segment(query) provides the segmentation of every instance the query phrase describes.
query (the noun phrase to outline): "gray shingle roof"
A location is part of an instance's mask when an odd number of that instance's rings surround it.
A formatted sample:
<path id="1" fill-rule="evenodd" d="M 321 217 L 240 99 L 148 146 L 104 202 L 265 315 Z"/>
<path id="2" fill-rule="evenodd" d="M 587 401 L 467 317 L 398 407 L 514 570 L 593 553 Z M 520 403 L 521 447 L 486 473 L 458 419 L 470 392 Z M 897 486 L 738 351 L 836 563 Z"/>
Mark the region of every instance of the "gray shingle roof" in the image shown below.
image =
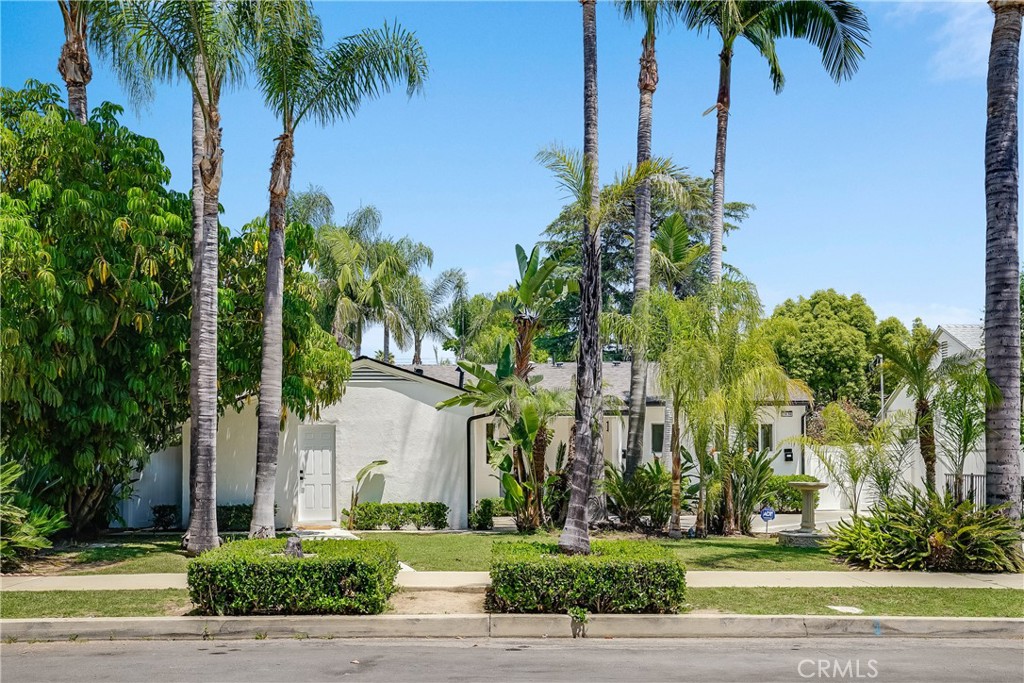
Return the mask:
<path id="1" fill-rule="evenodd" d="M 628 360 L 618 363 L 605 361 L 602 368 L 602 385 L 606 394 L 628 402 L 629 394 L 631 364 Z M 538 386 L 550 389 L 573 389 L 576 372 L 576 362 L 566 362 L 555 365 L 548 363 L 537 363 L 531 375 L 543 377 Z M 455 365 L 425 365 L 421 366 L 403 365 L 398 367 L 411 372 L 422 371 L 422 375 L 453 385 L 459 386 L 459 368 Z M 661 402 L 662 398 L 657 379 L 657 369 L 653 365 L 648 368 L 648 402 Z M 792 401 L 806 402 L 810 398 L 803 393 L 794 391 L 791 396 Z M 486 365 L 489 370 L 494 370 L 495 365 Z"/>
<path id="2" fill-rule="evenodd" d="M 984 349 L 984 326 L 980 324 L 944 324 L 939 326 L 946 331 L 970 350 L 978 351 Z"/>

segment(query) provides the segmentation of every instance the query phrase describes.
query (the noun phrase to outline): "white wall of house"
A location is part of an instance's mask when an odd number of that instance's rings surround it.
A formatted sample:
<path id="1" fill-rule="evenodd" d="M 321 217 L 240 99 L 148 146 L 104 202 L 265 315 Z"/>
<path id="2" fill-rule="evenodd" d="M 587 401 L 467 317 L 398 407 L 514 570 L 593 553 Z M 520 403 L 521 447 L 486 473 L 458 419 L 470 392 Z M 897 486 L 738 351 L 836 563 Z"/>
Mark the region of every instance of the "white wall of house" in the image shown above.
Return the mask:
<path id="1" fill-rule="evenodd" d="M 303 521 L 300 493 L 301 444 L 309 426 L 326 425 L 334 427 L 333 474 L 328 477 L 333 486 L 333 502 L 329 505 L 331 521 L 340 524 L 343 510 L 349 507 L 356 474 L 367 463 L 380 459 L 389 461 L 363 483 L 361 502 L 443 502 L 450 507 L 449 523 L 456 528 L 465 527 L 467 514 L 466 421 L 473 409 L 458 407 L 438 411 L 435 404 L 457 394 L 458 389 L 365 360 L 353 362 L 353 376 L 341 401 L 323 409 L 318 419 L 302 421 L 289 417 L 282 433 L 275 493 L 278 509 L 274 523 L 280 528 L 291 528 Z M 228 411 L 219 422 L 217 446 L 217 504 L 251 503 L 254 489 L 257 430 L 256 401 L 249 402 L 241 412 Z M 187 454 L 179 468 L 182 511 L 188 523 L 189 465 Z M 183 452 L 189 453 L 188 424 L 184 425 Z"/>
<path id="2" fill-rule="evenodd" d="M 112 522 L 113 527 L 144 528 L 152 525 L 152 505 L 176 505 L 180 503 L 181 491 L 181 466 L 182 446 L 175 446 L 151 454 L 149 461 L 141 473 L 137 474 L 138 480 L 133 484 L 131 497 L 118 503 L 118 510 L 124 521 L 123 525 Z"/>

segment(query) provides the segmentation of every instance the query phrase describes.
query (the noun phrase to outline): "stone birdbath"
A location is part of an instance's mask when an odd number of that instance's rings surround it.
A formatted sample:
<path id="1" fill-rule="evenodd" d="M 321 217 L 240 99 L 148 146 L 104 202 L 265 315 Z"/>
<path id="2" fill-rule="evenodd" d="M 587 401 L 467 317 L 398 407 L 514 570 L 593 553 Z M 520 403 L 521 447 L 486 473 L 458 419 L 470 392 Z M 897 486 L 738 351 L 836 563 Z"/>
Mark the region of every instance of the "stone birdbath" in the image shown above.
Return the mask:
<path id="1" fill-rule="evenodd" d="M 815 506 L 814 497 L 817 492 L 827 487 L 829 483 L 817 481 L 794 481 L 787 484 L 802 493 L 802 515 L 800 529 L 793 531 L 780 531 L 778 535 L 778 544 L 797 547 L 817 547 L 828 535 L 817 530 L 815 524 Z"/>

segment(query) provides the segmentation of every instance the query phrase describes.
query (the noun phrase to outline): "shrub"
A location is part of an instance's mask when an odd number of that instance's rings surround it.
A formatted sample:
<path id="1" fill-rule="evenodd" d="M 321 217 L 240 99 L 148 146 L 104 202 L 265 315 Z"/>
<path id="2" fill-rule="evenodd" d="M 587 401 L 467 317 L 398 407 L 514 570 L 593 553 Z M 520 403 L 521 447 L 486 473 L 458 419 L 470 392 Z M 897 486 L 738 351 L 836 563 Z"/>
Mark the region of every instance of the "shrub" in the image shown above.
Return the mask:
<path id="1" fill-rule="evenodd" d="M 488 595 L 489 606 L 496 611 L 534 613 L 567 613 L 571 610 L 583 610 L 593 613 L 669 613 L 677 611 L 684 603 L 685 569 L 681 561 L 665 548 L 644 541 L 597 541 L 592 544 L 592 555 L 561 555 L 555 544 L 533 543 L 494 543 L 490 575 L 492 585 Z"/>
<path id="2" fill-rule="evenodd" d="M 765 500 L 765 504 L 772 507 L 777 513 L 798 513 L 802 511 L 802 493 L 787 484 L 793 481 L 817 481 L 816 477 L 804 474 L 796 474 L 792 475 L 774 475 L 769 479 L 768 492 Z M 820 498 L 819 493 L 815 492 L 814 500 L 816 508 Z"/>
<path id="3" fill-rule="evenodd" d="M 860 516 L 833 526 L 833 537 L 826 545 L 829 552 L 851 564 L 871 569 L 916 570 L 954 572 L 1024 572 L 1024 557 L 1021 550 L 1020 524 L 1004 516 L 1005 507 L 991 507 L 975 509 L 971 500 L 957 504 L 953 496 L 911 489 L 907 495 L 887 498 L 873 508 L 868 516 Z"/>
<path id="4" fill-rule="evenodd" d="M 630 528 L 648 528 L 656 530 L 662 529 L 668 521 L 671 511 L 671 475 L 660 461 L 655 461 L 636 469 L 631 477 L 625 477 L 625 466 L 620 470 L 606 463 L 605 476 L 602 486 L 608 498 L 609 510 L 618 516 L 622 524 Z"/>
<path id="5" fill-rule="evenodd" d="M 736 458 L 733 464 L 732 476 L 735 517 L 736 524 L 742 534 L 751 534 L 751 520 L 755 511 L 763 505 L 768 496 L 770 481 L 773 475 L 772 462 L 776 456 L 766 449 L 758 452 L 753 452 L 744 457 Z"/>
<path id="6" fill-rule="evenodd" d="M 397 549 L 391 542 L 366 540 L 323 540 L 302 542 L 304 558 L 287 557 L 283 552 L 286 540 L 282 539 L 230 541 L 190 561 L 186 570 L 191 601 L 204 613 L 222 615 L 271 614 L 382 614 L 395 588 L 394 581 L 398 571 Z"/>
<path id="7" fill-rule="evenodd" d="M 16 567 L 22 557 L 52 546 L 49 537 L 67 526 L 64 513 L 41 502 L 18 488 L 25 473 L 21 465 L 14 460 L 4 460 L 0 466 L 0 566 L 7 568 Z"/>
<path id="8" fill-rule="evenodd" d="M 469 525 L 470 529 L 479 531 L 492 530 L 494 526 L 494 510 L 495 506 L 494 499 L 490 498 L 485 498 L 477 502 L 474 510 L 470 513 L 469 520 Z"/>
<path id="9" fill-rule="evenodd" d="M 151 507 L 154 528 L 163 530 L 179 528 L 180 522 L 179 505 L 168 504 L 170 505 L 155 505 Z"/>
<path id="10" fill-rule="evenodd" d="M 428 526 L 438 530 L 448 528 L 448 517 L 449 509 L 446 504 L 439 502 L 415 503 L 383 503 L 367 502 L 357 504 L 355 514 L 355 528 L 359 530 L 372 530 L 384 527 L 393 530 L 398 530 L 408 524 L 414 524 L 418 529 Z"/>

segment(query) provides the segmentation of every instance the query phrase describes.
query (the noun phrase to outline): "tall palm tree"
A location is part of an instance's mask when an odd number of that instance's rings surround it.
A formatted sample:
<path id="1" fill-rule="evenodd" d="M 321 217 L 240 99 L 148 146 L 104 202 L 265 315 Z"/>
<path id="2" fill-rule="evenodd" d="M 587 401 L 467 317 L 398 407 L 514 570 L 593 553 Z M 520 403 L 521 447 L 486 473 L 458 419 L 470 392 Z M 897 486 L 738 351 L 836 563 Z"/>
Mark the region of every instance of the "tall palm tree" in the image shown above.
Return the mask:
<path id="1" fill-rule="evenodd" d="M 655 45 L 659 25 L 666 14 L 667 3 L 660 0 L 620 0 L 619 7 L 626 18 L 640 17 L 643 22 L 644 33 L 638 81 L 639 107 L 637 134 L 637 164 L 651 159 L 653 113 L 653 98 L 659 79 Z M 626 455 L 626 474 L 630 477 L 642 458 L 648 364 L 642 352 L 634 349 L 631 360 Z M 635 302 L 650 289 L 651 191 L 650 182 L 644 182 L 637 188 L 634 206 L 635 231 L 634 236 L 634 270 L 633 293 Z"/>
<path id="2" fill-rule="evenodd" d="M 785 83 L 774 42 L 781 37 L 805 38 L 820 50 L 825 71 L 837 82 L 852 76 L 864 54 L 863 49 L 868 43 L 868 22 L 862 11 L 853 3 L 846 0 L 767 0 L 760 2 L 745 0 L 674 0 L 675 7 L 690 28 L 717 32 L 721 40 L 719 85 L 716 105 L 711 109 L 717 110 L 717 128 L 713 177 L 713 213 L 711 235 L 711 279 L 714 284 L 722 279 L 722 238 L 724 226 L 726 146 L 731 100 L 731 70 L 734 47 L 737 39 L 744 38 L 766 59 L 775 91 L 780 93 Z"/>
<path id="3" fill-rule="evenodd" d="M 986 286 L 985 331 L 986 368 L 990 379 L 1001 395 L 1001 402 L 988 404 L 986 411 L 986 499 L 988 504 L 1010 504 L 1009 516 L 1020 519 L 1021 378 L 1020 302 L 1018 296 L 1019 259 L 1018 244 L 1018 195 L 1019 191 L 1018 124 L 1019 54 L 1024 3 L 1019 0 L 990 0 L 995 15 L 988 70 L 988 114 L 985 145 L 986 233 Z"/>
<path id="4" fill-rule="evenodd" d="M 875 350 L 884 357 L 886 376 L 895 378 L 896 383 L 893 392 L 905 388 L 915 404 L 915 425 L 917 429 L 920 451 L 926 470 L 926 486 L 936 491 L 936 451 L 932 399 L 939 386 L 945 368 L 932 364 L 939 351 L 938 331 L 929 332 L 920 321 L 916 321 L 909 340 L 894 338 L 880 338 L 875 345 Z"/>
<path id="5" fill-rule="evenodd" d="M 224 88 L 242 77 L 245 35 L 259 25 L 259 17 L 275 3 L 268 1 L 246 3 L 211 0 L 173 0 L 162 2 L 147 0 L 124 0 L 111 6 L 102 30 L 93 37 L 99 52 L 108 55 L 133 101 L 143 101 L 152 96 L 152 80 L 187 80 L 192 90 L 192 164 L 193 240 L 192 309 L 190 348 L 190 523 L 182 542 L 188 552 L 197 553 L 219 546 L 216 518 L 216 448 L 218 415 L 217 340 L 219 257 L 219 193 L 222 181 L 223 161 L 220 96 Z M 280 3 L 288 7 L 298 7 L 292 3 Z"/>
<path id="6" fill-rule="evenodd" d="M 573 457 L 573 469 L 570 476 L 570 500 L 566 522 L 558 545 L 564 552 L 572 554 L 589 553 L 589 520 L 594 516 L 588 507 L 600 509 L 601 503 L 590 499 L 592 495 L 600 497 L 599 492 L 592 492 L 592 483 L 600 479 L 600 473 L 594 473 L 594 458 L 603 469 L 603 452 L 600 427 L 603 416 L 603 401 L 601 388 L 600 281 L 600 228 L 627 200 L 631 200 L 639 183 L 647 180 L 663 183 L 671 181 L 675 170 L 668 160 L 656 158 L 638 165 L 636 169 L 629 169 L 600 193 L 596 192 L 594 166 L 586 156 L 554 147 L 540 151 L 537 158 L 555 177 L 572 202 L 571 209 L 583 217 L 584 250 L 584 266 L 580 284 L 581 313 L 579 326 L 580 352 L 576 380 L 575 449 L 570 443 L 570 453 Z M 586 20 L 588 3 L 584 2 L 584 15 Z"/>
<path id="7" fill-rule="evenodd" d="M 425 338 L 445 339 L 448 334 L 447 323 L 449 316 L 449 308 L 446 304 L 456 291 L 465 288 L 465 273 L 460 269 L 450 269 L 441 273 L 432 281 L 428 283 L 420 275 L 414 275 L 405 282 L 405 295 L 402 300 L 403 316 L 412 338 L 414 353 L 412 361 L 414 365 L 422 364 L 422 344 Z"/>
<path id="8" fill-rule="evenodd" d="M 427 73 L 426 56 L 417 38 L 400 27 L 386 25 L 380 30 L 367 29 L 324 50 L 320 23 L 310 10 L 298 18 L 281 2 L 282 12 L 267 12 L 253 48 L 256 75 L 267 105 L 279 118 L 282 125 L 271 167 L 267 275 L 264 300 L 262 356 L 253 514 L 249 533 L 251 537 L 274 537 L 274 498 L 282 413 L 284 259 L 286 215 L 293 163 L 295 130 L 307 119 L 323 126 L 354 115 L 362 101 L 389 91 L 393 83 L 404 81 L 409 97 L 421 88 Z"/>
<path id="9" fill-rule="evenodd" d="M 94 3 L 84 0 L 58 0 L 64 28 L 65 39 L 58 62 L 58 70 L 66 85 L 69 110 L 78 121 L 84 124 L 88 122 L 88 109 L 86 88 L 92 78 L 92 69 L 89 56 L 87 39 L 89 27 L 89 16 Z"/>

